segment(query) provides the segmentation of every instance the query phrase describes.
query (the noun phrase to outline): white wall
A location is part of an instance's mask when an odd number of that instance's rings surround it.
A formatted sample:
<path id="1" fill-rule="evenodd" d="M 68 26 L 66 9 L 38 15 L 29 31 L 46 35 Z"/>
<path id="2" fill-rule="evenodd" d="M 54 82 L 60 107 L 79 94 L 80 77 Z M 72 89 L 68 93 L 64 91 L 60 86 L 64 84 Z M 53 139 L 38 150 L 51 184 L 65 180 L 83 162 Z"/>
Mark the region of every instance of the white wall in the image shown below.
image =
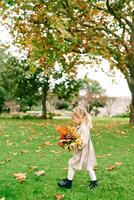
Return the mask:
<path id="1" fill-rule="evenodd" d="M 100 109 L 100 114 L 97 116 L 106 116 L 110 115 L 108 113 L 108 109 L 109 111 L 111 106 L 111 109 L 111 111 L 110 116 L 114 116 L 115 115 L 124 113 L 128 111 L 129 106 L 131 102 L 131 97 L 116 97 L 112 104 L 113 105 L 109 106 L 111 105 L 106 105 L 108 106 Z"/>

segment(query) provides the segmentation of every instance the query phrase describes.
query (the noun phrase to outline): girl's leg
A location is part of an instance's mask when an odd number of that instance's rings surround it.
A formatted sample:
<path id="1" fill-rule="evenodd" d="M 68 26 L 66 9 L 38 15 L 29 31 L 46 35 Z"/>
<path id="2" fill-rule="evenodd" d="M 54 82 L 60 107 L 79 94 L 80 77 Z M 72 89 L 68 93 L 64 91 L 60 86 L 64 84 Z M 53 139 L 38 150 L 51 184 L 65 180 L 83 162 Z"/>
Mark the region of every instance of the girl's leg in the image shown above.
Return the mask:
<path id="1" fill-rule="evenodd" d="M 95 172 L 91 167 L 88 172 L 91 179 L 91 181 L 96 181 L 97 180 Z"/>
<path id="2" fill-rule="evenodd" d="M 63 181 L 59 181 L 58 184 L 60 187 L 68 188 L 68 189 L 72 187 L 72 182 L 75 172 L 73 168 L 69 165 L 68 174 L 67 178 L 62 180 Z"/>
<path id="3" fill-rule="evenodd" d="M 69 164 L 68 174 L 67 178 L 69 178 L 67 179 L 72 181 L 75 173 L 75 171 Z"/>
<path id="4" fill-rule="evenodd" d="M 89 172 L 89 175 L 91 180 L 89 186 L 92 190 L 93 189 L 97 187 L 98 185 L 98 181 L 96 177 L 95 171 L 91 168 L 90 168 L 88 172 Z"/>

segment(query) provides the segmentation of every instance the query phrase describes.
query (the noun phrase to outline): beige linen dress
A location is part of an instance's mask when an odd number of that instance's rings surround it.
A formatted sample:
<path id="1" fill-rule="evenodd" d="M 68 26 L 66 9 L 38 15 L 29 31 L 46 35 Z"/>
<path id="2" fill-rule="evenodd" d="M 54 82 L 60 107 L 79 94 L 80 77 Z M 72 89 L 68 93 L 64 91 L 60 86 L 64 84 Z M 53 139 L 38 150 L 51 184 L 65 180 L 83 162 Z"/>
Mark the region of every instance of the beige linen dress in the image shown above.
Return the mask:
<path id="1" fill-rule="evenodd" d="M 84 169 L 88 171 L 91 168 L 95 168 L 93 167 L 97 164 L 96 162 L 96 158 L 93 145 L 91 139 L 89 129 L 86 125 L 87 124 L 81 124 L 80 127 L 79 126 L 77 130 L 78 132 L 81 136 L 83 140 L 83 148 L 80 150 L 75 151 L 72 158 L 70 159 L 68 163 L 73 169 L 78 170 Z"/>

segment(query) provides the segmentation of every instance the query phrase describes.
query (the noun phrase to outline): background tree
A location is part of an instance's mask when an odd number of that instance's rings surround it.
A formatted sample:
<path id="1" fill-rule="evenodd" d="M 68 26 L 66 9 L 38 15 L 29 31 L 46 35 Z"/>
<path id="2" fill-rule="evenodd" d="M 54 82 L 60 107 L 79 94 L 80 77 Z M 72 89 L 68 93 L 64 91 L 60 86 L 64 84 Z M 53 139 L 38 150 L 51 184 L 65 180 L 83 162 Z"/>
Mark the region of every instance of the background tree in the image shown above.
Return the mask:
<path id="1" fill-rule="evenodd" d="M 79 93 L 80 89 L 82 86 L 82 80 L 80 79 L 76 79 L 68 77 L 66 77 L 65 80 L 60 83 L 56 83 L 54 89 L 53 88 L 53 92 L 59 99 L 63 99 L 70 102 L 72 101 L 74 97 L 76 97 Z"/>
<path id="2" fill-rule="evenodd" d="M 19 103 L 22 110 L 24 107 L 28 107 L 29 110 L 33 104 L 34 106 L 39 98 L 39 95 L 38 95 L 36 79 L 35 78 L 36 74 L 33 74 L 31 75 L 28 70 L 29 68 L 25 61 L 20 61 L 16 58 L 10 55 L 8 55 L 8 58 L 6 63 L 4 64 L 3 69 L 3 70 L 0 75 L 1 85 L 4 91 L 5 95 L 5 101 L 15 101 Z"/>
<path id="3" fill-rule="evenodd" d="M 82 79 L 77 79 L 73 77 L 66 76 L 66 77 L 62 82 L 58 83 L 56 83 L 54 88 L 53 91 L 52 91 L 55 96 L 58 100 L 55 105 L 55 108 L 59 109 L 63 109 L 70 110 L 72 107 L 72 102 L 79 94 L 80 89 L 82 85 Z"/>
<path id="4" fill-rule="evenodd" d="M 7 58 L 7 62 L 3 65 L 3 70 L 0 75 L 1 87 L 3 88 L 5 96 L 5 99 L 6 101 L 15 100 L 16 86 L 16 79 L 20 77 L 19 76 L 21 69 L 20 70 L 20 65 L 16 58 L 12 57 L 11 58 L 8 54 Z"/>
<path id="5" fill-rule="evenodd" d="M 36 73 L 30 73 L 27 67 L 27 71 L 26 69 L 23 69 L 23 73 L 21 73 L 19 78 L 16 81 L 17 87 L 15 96 L 17 101 L 20 105 L 21 106 L 21 110 L 31 110 L 32 106 L 37 105 L 37 102 L 39 102 L 41 98 L 41 91 L 40 93 L 39 89 L 41 86 L 41 84 L 39 78 L 39 73 L 37 70 Z"/>
<path id="6" fill-rule="evenodd" d="M 100 107 L 104 107 L 105 105 L 105 99 L 103 97 L 105 93 L 105 91 L 102 87 L 98 81 L 89 79 L 86 75 L 82 81 L 80 91 L 80 93 L 78 97 L 76 97 L 73 103 L 74 104 L 81 104 L 85 106 L 89 112 L 95 113 L 93 114 L 96 115 L 99 113 L 99 109 Z"/>
<path id="7" fill-rule="evenodd" d="M 47 95 L 41 96 L 45 93 L 41 91 L 46 90 L 46 84 L 48 85 L 48 89 L 47 90 L 56 96 L 60 99 L 63 99 L 70 102 L 74 96 L 78 94 L 80 86 L 80 80 L 76 80 L 73 76 L 69 76 L 68 74 L 65 74 L 63 70 L 59 71 L 53 70 L 53 74 L 51 74 L 51 78 L 48 80 L 44 75 L 44 70 L 41 68 L 36 69 L 32 68 L 27 64 L 27 60 L 19 60 L 16 58 L 9 55 L 7 62 L 3 67 L 3 71 L 0 75 L 1 84 L 5 92 L 6 96 L 6 101 L 13 101 L 13 100 L 19 103 L 21 111 L 22 110 L 30 110 L 32 106 L 37 104 L 40 101 L 42 104 L 42 108 L 44 105 L 44 101 L 48 102 Z M 57 78 L 60 83 L 56 83 Z M 62 79 L 64 80 L 60 80 L 60 78 Z M 41 99 L 43 99 L 42 103 Z"/>

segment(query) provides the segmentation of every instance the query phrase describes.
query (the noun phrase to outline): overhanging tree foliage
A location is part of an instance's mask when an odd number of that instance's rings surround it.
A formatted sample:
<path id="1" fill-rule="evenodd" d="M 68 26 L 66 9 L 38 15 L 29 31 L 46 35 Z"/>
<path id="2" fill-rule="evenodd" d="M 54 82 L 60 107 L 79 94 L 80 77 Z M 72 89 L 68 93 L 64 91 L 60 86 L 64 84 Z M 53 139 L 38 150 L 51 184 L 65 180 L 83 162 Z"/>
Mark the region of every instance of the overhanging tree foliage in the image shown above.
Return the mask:
<path id="1" fill-rule="evenodd" d="M 90 4 L 90 1 L 88 1 L 94 11 L 98 12 L 96 19 L 92 19 L 89 26 L 96 34 L 96 38 L 98 38 L 99 34 L 101 36 L 102 34 L 102 40 L 98 40 L 98 52 L 99 52 L 106 58 L 110 61 L 112 65 L 110 66 L 116 66 L 124 75 L 128 83 L 128 85 L 132 95 L 132 100 L 130 110 L 131 110 L 130 119 L 130 123 L 134 124 L 134 1 L 132 0 L 120 0 L 114 1 L 106 0 L 104 3 L 102 2 L 97 3 L 97 0 Z"/>
<path id="2" fill-rule="evenodd" d="M 46 69 L 50 72 L 55 61 L 63 63 L 66 70 L 69 71 L 74 69 L 74 64 L 78 59 L 79 55 L 86 54 L 91 58 L 94 56 L 101 56 L 107 59 L 111 64 L 111 68 L 115 66 L 123 73 L 128 83 L 132 96 L 130 122 L 134 124 L 134 0 L 118 0 L 114 1 L 105 0 L 107 1 L 91 0 L 68 0 L 42 1 L 37 0 L 33 1 L 15 1 L 15 4 L 9 9 L 7 14 L 3 14 L 6 21 L 9 16 L 12 21 L 12 29 L 19 33 L 15 37 L 23 46 L 29 48 L 29 55 L 31 59 L 35 60 Z M 69 54 L 74 57 L 72 64 L 67 65 L 64 55 Z"/>

